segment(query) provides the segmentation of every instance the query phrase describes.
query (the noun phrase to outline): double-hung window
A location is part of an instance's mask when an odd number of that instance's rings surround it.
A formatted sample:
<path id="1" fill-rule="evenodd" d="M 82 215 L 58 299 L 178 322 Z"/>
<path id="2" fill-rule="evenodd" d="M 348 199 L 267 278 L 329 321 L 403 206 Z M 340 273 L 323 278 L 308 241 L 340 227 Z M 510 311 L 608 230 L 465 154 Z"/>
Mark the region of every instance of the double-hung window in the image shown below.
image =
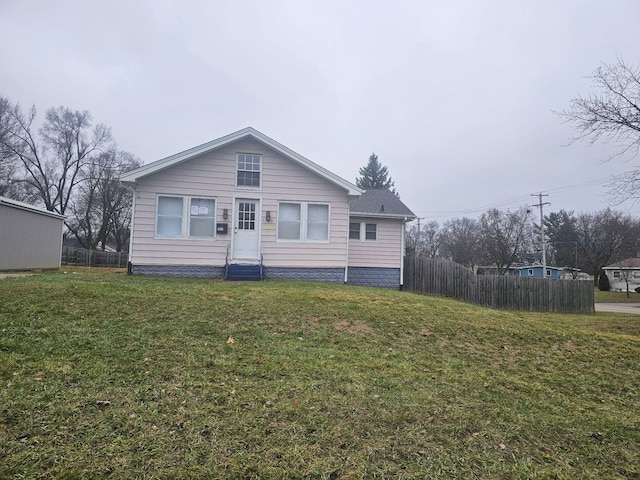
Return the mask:
<path id="1" fill-rule="evenodd" d="M 377 224 L 371 224 L 367 223 L 366 225 L 365 223 L 365 240 L 377 240 Z"/>
<path id="2" fill-rule="evenodd" d="M 278 240 L 284 240 L 325 242 L 329 240 L 329 204 L 323 204 L 300 202 L 280 202 L 278 206 Z"/>
<path id="3" fill-rule="evenodd" d="M 349 222 L 349 239 L 355 240 L 376 241 L 377 239 L 377 224 L 371 223 Z"/>
<path id="4" fill-rule="evenodd" d="M 259 188 L 261 184 L 260 182 L 261 176 L 261 159 L 260 155 L 244 154 L 237 154 L 237 187 L 246 187 Z"/>
<path id="5" fill-rule="evenodd" d="M 178 237 L 182 236 L 183 219 L 184 211 L 184 198 L 171 196 L 158 196 L 156 228 L 156 235 L 164 237 Z"/>
<path id="6" fill-rule="evenodd" d="M 360 240 L 360 234 L 361 224 L 358 222 L 350 222 L 349 225 L 349 239 Z"/>
<path id="7" fill-rule="evenodd" d="M 158 195 L 157 200 L 156 229 L 156 236 L 170 238 L 186 238 L 213 239 L 215 235 L 215 199 L 211 198 L 180 196 Z"/>

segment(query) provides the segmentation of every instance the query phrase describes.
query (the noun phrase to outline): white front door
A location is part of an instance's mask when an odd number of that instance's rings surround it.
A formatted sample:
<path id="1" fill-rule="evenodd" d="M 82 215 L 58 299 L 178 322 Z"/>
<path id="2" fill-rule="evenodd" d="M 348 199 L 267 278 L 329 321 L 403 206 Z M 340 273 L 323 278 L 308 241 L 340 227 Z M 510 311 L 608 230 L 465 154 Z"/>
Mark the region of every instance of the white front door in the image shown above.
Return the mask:
<path id="1" fill-rule="evenodd" d="M 243 260 L 254 261 L 260 259 L 259 250 L 260 204 L 259 200 L 245 199 L 236 199 L 235 204 L 235 215 L 233 249 L 233 260 Z"/>

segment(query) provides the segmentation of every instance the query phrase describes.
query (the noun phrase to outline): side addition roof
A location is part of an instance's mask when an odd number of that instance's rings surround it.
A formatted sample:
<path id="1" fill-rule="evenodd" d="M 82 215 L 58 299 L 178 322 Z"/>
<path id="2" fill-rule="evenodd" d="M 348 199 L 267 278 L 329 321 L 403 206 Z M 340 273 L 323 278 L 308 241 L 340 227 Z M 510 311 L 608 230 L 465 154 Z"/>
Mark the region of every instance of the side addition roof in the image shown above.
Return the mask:
<path id="1" fill-rule="evenodd" d="M 339 187 L 347 191 L 349 195 L 358 196 L 364 193 L 360 188 L 290 149 L 251 127 L 243 129 L 201 145 L 151 163 L 125 173 L 120 176 L 120 181 L 131 186 L 135 186 L 138 180 L 198 156 L 246 138 L 252 138 L 260 142 Z"/>
<path id="2" fill-rule="evenodd" d="M 410 220 L 414 220 L 416 216 L 394 193 L 387 189 L 371 189 L 365 191 L 361 196 L 353 200 L 350 204 L 350 214 L 355 215 L 360 214 L 364 216 L 368 216 L 388 218 L 400 218 Z"/>

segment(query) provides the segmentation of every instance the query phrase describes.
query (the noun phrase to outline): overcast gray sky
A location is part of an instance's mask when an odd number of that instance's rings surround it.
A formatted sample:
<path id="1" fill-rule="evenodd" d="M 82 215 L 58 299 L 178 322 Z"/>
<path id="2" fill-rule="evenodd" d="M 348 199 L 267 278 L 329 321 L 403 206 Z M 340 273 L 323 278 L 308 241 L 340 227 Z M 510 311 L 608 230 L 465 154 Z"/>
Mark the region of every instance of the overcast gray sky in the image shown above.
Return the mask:
<path id="1" fill-rule="evenodd" d="M 230 133 L 249 125 L 352 182 L 373 151 L 388 168 L 403 201 L 425 221 L 477 215 L 490 207 L 515 209 L 538 202 L 531 193 L 548 192 L 546 212 L 559 210 L 596 211 L 609 205 L 603 179 L 635 166 L 621 161 L 601 162 L 613 152 L 613 146 L 565 145 L 575 132 L 551 111 L 565 109 L 573 96 L 589 93 L 591 83 L 585 77 L 602 63 L 615 63 L 617 55 L 633 66 L 640 66 L 640 0 L 560 0 L 336 1 L 276 0 L 270 1 L 0 0 L 0 94 L 27 107 L 35 103 L 41 120 L 48 108 L 59 105 L 91 112 L 95 121 L 110 126 L 120 149 L 130 151 L 148 163 Z M 640 216 L 640 205 L 616 207 Z"/>

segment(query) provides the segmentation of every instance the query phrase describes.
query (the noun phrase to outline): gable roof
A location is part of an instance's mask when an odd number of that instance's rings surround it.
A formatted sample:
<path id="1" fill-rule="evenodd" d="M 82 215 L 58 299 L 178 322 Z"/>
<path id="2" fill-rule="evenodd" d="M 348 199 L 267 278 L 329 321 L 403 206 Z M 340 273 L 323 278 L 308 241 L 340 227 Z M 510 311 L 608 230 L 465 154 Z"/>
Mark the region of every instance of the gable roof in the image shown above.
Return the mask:
<path id="1" fill-rule="evenodd" d="M 609 269 L 614 269 L 618 270 L 623 269 L 640 269 L 640 258 L 635 257 L 631 257 L 618 262 L 604 267 L 602 268 Z"/>
<path id="2" fill-rule="evenodd" d="M 33 205 L 18 201 L 5 197 L 0 196 L 0 205 L 5 205 L 14 208 L 29 211 L 35 213 L 60 219 L 65 219 L 66 217 L 55 212 L 40 208 Z"/>
<path id="3" fill-rule="evenodd" d="M 361 196 L 351 201 L 350 206 L 350 214 L 361 214 L 367 216 L 371 216 L 391 218 L 405 218 L 412 221 L 416 216 L 395 194 L 388 189 L 371 189 L 365 191 Z"/>
<path id="4" fill-rule="evenodd" d="M 347 191 L 349 195 L 360 195 L 364 192 L 360 188 L 290 149 L 251 127 L 246 128 L 203 144 L 127 172 L 120 176 L 120 181 L 133 187 L 138 180 L 198 156 L 246 138 L 252 138 L 274 150 L 293 161 L 337 186 Z"/>

